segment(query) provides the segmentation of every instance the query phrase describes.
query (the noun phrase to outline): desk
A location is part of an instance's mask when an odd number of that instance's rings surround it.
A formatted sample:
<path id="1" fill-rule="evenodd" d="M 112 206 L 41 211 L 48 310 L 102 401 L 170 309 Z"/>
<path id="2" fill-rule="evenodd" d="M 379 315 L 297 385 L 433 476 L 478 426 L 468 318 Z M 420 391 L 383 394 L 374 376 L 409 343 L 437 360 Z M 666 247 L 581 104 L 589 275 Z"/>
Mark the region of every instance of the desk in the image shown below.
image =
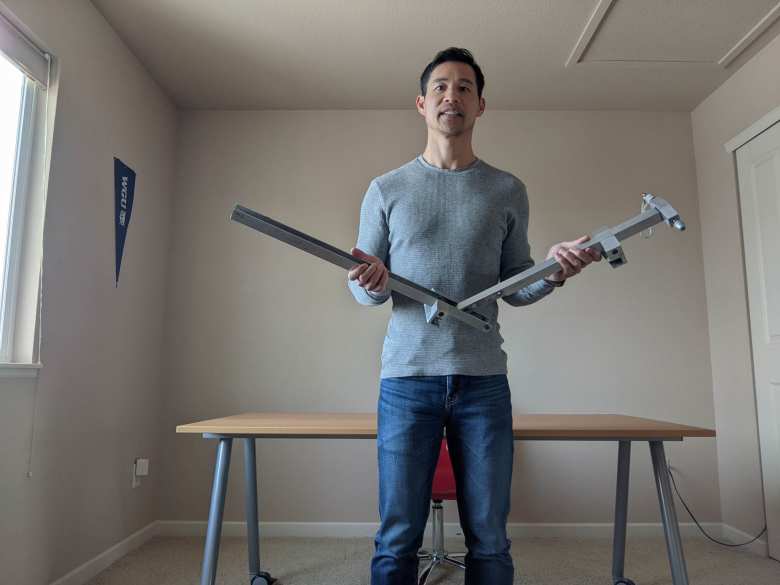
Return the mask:
<path id="1" fill-rule="evenodd" d="M 377 438 L 376 414 L 352 413 L 319 413 L 264 412 L 242 414 L 177 426 L 176 433 L 195 433 L 218 441 L 200 585 L 214 585 L 215 579 L 232 445 L 234 439 L 244 439 L 244 462 L 246 487 L 245 504 L 248 536 L 250 585 L 269 585 L 275 581 L 268 573 L 260 570 L 255 442 L 256 438 L 345 438 L 368 439 Z M 631 441 L 645 441 L 649 443 L 662 520 L 673 581 L 673 585 L 689 585 L 663 445 L 663 441 L 681 441 L 686 437 L 715 437 L 713 430 L 630 416 L 606 414 L 530 414 L 513 416 L 513 432 L 515 440 L 618 441 L 618 453 L 613 548 L 612 585 L 634 585 L 623 573 L 624 567 Z"/>

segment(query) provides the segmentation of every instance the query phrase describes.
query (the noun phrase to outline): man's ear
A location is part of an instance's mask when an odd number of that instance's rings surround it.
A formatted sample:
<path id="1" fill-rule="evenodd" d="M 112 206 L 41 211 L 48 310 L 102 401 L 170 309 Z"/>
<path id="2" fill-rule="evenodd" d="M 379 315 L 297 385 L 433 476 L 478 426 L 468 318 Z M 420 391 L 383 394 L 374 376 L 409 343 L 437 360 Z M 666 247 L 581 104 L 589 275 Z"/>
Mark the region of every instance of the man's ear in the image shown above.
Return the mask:
<path id="1" fill-rule="evenodd" d="M 480 117 L 484 112 L 486 105 L 485 99 L 482 96 L 479 100 L 479 112 L 476 117 Z"/>
<path id="2" fill-rule="evenodd" d="M 425 115 L 425 109 L 424 100 L 425 100 L 424 96 L 420 95 L 418 95 L 415 101 L 418 112 L 424 117 Z"/>

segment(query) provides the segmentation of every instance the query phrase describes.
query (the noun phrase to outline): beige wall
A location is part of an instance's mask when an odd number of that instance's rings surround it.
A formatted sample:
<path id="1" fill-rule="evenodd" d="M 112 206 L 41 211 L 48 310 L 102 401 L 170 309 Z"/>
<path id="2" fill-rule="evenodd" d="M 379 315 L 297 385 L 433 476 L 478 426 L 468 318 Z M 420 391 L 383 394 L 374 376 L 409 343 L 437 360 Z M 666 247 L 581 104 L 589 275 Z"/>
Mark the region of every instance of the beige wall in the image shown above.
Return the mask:
<path id="1" fill-rule="evenodd" d="M 60 60 L 61 67 L 45 230 L 42 369 L 38 386 L 34 441 L 31 446 L 35 385 L 27 381 L 0 380 L 0 560 L 1 582 L 19 584 L 48 584 L 159 518 L 161 398 L 160 382 L 162 329 L 177 115 L 174 107 L 88 1 L 4 0 L 7 5 Z M 114 288 L 113 156 L 118 156 L 137 171 L 136 198 L 125 251 L 120 287 Z M 131 489 L 130 466 L 135 456 L 150 456 L 152 474 L 139 489 Z M 32 456 L 32 477 L 25 476 Z"/>
<path id="2" fill-rule="evenodd" d="M 780 77 L 777 73 L 780 60 L 780 38 L 776 38 L 696 108 L 691 115 L 693 129 L 706 279 L 707 311 L 710 327 L 710 346 L 716 419 L 719 434 L 718 447 L 723 522 L 750 534 L 758 534 L 765 522 L 753 380 L 747 301 L 735 165 L 733 155 L 724 149 L 724 144 L 780 104 Z"/>
<path id="3" fill-rule="evenodd" d="M 193 436 L 175 436 L 175 424 L 251 410 L 372 411 L 376 406 L 380 351 L 390 307 L 359 307 L 345 288 L 345 272 L 227 219 L 237 201 L 347 250 L 355 241 L 360 202 L 370 179 L 411 159 L 424 147 L 425 130 L 421 117 L 412 111 L 184 112 L 180 124 L 167 338 L 164 520 L 205 520 L 215 444 Z M 501 307 L 515 412 L 613 412 L 714 427 L 701 245 L 690 120 L 686 113 L 492 111 L 488 111 L 478 122 L 475 139 L 478 156 L 523 178 L 530 192 L 532 252 L 538 261 L 553 243 L 623 221 L 639 212 L 642 190 L 668 197 L 688 222 L 689 230 L 681 234 L 661 226 L 652 240 L 632 239 L 624 245 L 629 264 L 615 271 L 602 262 L 531 308 Z M 376 447 L 372 441 L 343 440 L 259 440 L 261 516 L 266 521 L 376 522 Z M 617 446 L 610 443 L 524 443 L 517 446 L 511 522 L 611 522 Z M 694 439 L 667 446 L 682 489 L 701 521 L 720 521 L 715 440 Z M 630 510 L 631 522 L 659 522 L 658 507 L 647 445 L 634 446 Z M 241 446 L 237 446 L 225 518 L 242 519 Z M 457 517 L 451 505 L 447 520 Z"/>

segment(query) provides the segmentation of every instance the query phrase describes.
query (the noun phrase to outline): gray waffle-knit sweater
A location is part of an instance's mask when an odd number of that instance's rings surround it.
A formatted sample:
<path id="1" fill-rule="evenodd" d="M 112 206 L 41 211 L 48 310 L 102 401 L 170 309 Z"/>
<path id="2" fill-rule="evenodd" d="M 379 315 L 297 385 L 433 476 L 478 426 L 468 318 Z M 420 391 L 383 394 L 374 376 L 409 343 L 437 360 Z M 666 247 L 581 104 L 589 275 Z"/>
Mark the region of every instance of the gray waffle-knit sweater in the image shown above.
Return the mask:
<path id="1" fill-rule="evenodd" d="M 421 156 L 371 181 L 361 207 L 357 247 L 369 254 L 379 257 L 393 273 L 435 290 L 449 299 L 460 301 L 533 266 L 527 235 L 529 208 L 525 186 L 519 179 L 478 159 L 466 168 L 447 171 L 431 165 Z M 355 282 L 348 281 L 348 286 L 358 302 L 365 305 L 380 305 L 392 295 L 393 308 L 383 346 L 381 377 L 432 375 L 487 375 L 507 373 L 507 357 L 501 346 L 503 341 L 498 324 L 489 332 L 480 331 L 452 318 L 443 318 L 438 326 L 427 324 L 423 305 L 395 292 L 369 293 Z M 503 299 L 512 306 L 528 305 L 548 295 L 555 287 L 541 280 Z M 497 318 L 498 306 L 496 300 L 479 306 L 478 311 L 492 321 Z"/>

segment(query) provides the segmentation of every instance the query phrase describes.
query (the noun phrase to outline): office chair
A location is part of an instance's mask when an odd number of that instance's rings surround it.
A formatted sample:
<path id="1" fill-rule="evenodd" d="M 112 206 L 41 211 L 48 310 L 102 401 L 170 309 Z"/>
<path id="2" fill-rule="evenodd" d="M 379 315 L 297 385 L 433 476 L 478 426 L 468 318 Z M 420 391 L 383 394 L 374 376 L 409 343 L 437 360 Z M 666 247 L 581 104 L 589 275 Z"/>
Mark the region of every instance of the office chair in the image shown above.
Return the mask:
<path id="1" fill-rule="evenodd" d="M 433 569 L 438 565 L 442 563 L 448 564 L 465 569 L 465 563 L 454 559 L 464 557 L 466 553 L 449 553 L 444 549 L 443 500 L 456 500 L 456 487 L 454 475 L 445 436 L 442 440 L 440 453 L 433 480 L 431 500 L 432 500 L 432 551 L 422 550 L 418 552 L 418 560 L 430 560 L 430 562 L 420 574 L 418 585 L 425 585 Z"/>

